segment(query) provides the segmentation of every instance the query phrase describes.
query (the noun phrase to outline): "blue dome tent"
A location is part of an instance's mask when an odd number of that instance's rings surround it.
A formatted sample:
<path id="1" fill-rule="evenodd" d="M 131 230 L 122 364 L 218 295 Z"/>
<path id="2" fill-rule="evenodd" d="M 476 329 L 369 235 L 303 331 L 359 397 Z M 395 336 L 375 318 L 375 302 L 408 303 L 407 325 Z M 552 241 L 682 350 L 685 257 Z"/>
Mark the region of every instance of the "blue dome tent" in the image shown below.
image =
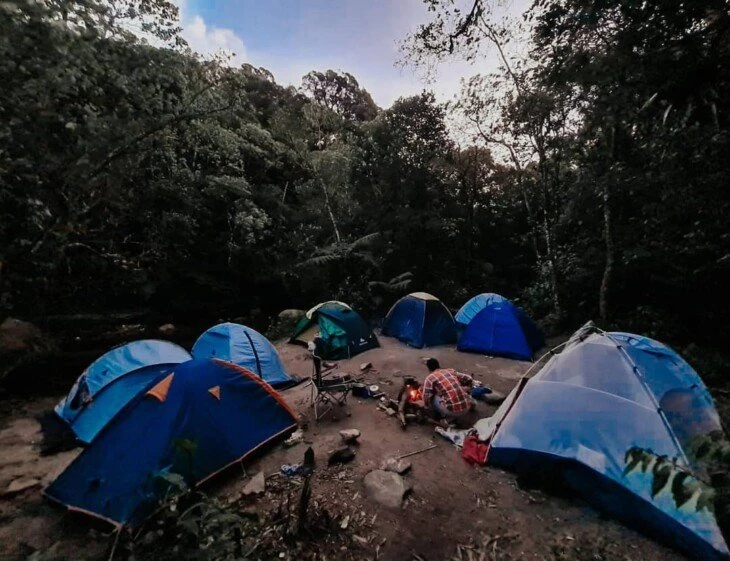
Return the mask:
<path id="1" fill-rule="evenodd" d="M 728 549 L 715 519 L 712 502 L 713 492 L 701 478 L 702 473 L 692 452 L 695 439 L 716 434 L 722 429 L 711 398 L 698 376 L 674 351 L 650 339 L 629 334 L 581 331 L 531 379 L 524 378 L 490 420 L 491 441 L 487 460 L 489 464 L 528 474 L 549 474 L 580 493 L 586 500 L 613 517 L 687 552 L 695 559 L 716 560 L 728 558 Z"/>
<path id="2" fill-rule="evenodd" d="M 243 325 L 232 323 L 222 323 L 210 328 L 201 335 L 192 347 L 192 354 L 195 359 L 216 358 L 228 361 L 243 367 L 257 375 L 275 388 L 283 388 L 296 384 L 298 380 L 286 372 L 277 351 L 270 341 L 260 333 L 253 329 Z"/>
<path id="3" fill-rule="evenodd" d="M 382 329 L 383 335 L 392 336 L 413 347 L 419 348 L 452 343 L 456 341 L 456 325 L 450 311 L 446 307 L 439 299 L 430 294 L 422 292 L 416 292 L 403 297 L 392 306 L 385 319 Z"/>
<path id="4" fill-rule="evenodd" d="M 457 323 L 464 327 L 457 346 L 458 351 L 483 353 L 496 356 L 503 356 L 520 360 L 532 360 L 534 353 L 544 345 L 544 339 L 539 329 L 523 311 L 509 300 L 497 294 L 485 293 L 474 297 L 464 304 L 456 316 Z"/>
<path id="5" fill-rule="evenodd" d="M 142 340 L 125 344 L 110 350 L 95 361 L 80 375 L 66 398 L 56 405 L 55 411 L 58 416 L 69 424 L 79 440 L 85 443 L 90 443 L 107 422 L 139 392 L 146 387 L 165 375 L 175 365 L 190 360 L 191 356 L 185 349 L 171 342 L 158 340 Z"/>
<path id="6" fill-rule="evenodd" d="M 47 497 L 71 510 L 88 514 L 119 526 L 136 527 L 155 511 L 172 490 L 168 476 L 182 477 L 190 488 L 198 485 L 230 466 L 242 461 L 264 445 L 284 438 L 297 427 L 295 415 L 277 392 L 257 376 L 237 365 L 221 360 L 192 360 L 177 367 L 154 386 L 141 393 L 106 426 L 92 446 L 79 455 L 45 491 Z"/>

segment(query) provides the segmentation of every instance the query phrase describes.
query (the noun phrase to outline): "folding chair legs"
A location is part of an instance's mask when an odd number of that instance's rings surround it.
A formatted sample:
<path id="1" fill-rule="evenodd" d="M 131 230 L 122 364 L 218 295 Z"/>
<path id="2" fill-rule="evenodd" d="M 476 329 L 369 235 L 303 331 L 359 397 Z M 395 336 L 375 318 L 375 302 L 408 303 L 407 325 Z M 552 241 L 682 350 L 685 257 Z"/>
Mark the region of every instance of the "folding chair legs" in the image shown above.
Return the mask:
<path id="1" fill-rule="evenodd" d="M 312 384 L 312 398 L 311 405 L 313 406 L 315 415 L 315 422 L 327 415 L 337 404 L 341 407 L 345 405 L 350 389 L 350 385 L 338 389 L 337 392 L 330 392 L 325 390 L 321 390 Z"/>
<path id="2" fill-rule="evenodd" d="M 335 405 L 344 406 L 346 403 L 347 397 L 352 388 L 352 383 L 348 380 L 329 380 L 323 381 L 321 375 L 317 375 L 316 371 L 313 364 L 313 372 L 311 380 L 311 392 L 310 397 L 311 405 L 314 409 L 315 418 L 315 422 L 322 418 L 333 409 Z"/>

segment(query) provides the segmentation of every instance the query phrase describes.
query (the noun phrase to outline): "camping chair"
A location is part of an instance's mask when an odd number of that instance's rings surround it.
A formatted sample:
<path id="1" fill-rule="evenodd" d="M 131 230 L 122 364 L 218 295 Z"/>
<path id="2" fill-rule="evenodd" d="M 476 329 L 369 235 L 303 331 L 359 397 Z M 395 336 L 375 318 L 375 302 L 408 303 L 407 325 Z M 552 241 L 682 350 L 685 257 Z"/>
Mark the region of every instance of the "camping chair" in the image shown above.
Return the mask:
<path id="1" fill-rule="evenodd" d="M 321 370 L 316 368 L 315 360 L 313 360 L 313 367 L 311 379 L 311 405 L 314 409 L 315 421 L 318 421 L 333 409 L 335 405 L 344 406 L 348 395 L 356 382 L 349 375 L 326 378 L 322 375 Z"/>

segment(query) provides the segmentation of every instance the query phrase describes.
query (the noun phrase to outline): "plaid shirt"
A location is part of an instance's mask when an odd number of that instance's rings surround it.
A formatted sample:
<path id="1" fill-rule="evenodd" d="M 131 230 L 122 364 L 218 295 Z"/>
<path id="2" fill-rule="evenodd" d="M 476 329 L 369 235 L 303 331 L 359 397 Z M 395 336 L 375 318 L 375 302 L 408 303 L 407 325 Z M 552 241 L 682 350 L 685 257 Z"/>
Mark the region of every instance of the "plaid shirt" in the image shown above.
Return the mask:
<path id="1" fill-rule="evenodd" d="M 436 370 L 428 375 L 425 380 L 423 386 L 423 401 L 426 406 L 430 406 L 435 396 L 438 396 L 449 411 L 453 413 L 460 413 L 469 409 L 471 405 L 470 392 L 463 386 L 472 386 L 473 380 L 470 376 L 458 372 L 452 369 L 442 369 Z"/>

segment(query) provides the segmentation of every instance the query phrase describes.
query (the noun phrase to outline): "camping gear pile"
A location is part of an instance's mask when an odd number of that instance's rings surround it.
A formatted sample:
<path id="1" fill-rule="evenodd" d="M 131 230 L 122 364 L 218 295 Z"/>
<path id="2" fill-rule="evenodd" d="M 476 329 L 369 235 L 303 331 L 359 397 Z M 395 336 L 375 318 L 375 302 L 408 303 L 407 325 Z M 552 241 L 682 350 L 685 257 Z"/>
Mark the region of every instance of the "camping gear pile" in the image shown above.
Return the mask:
<path id="1" fill-rule="evenodd" d="M 119 527 L 136 527 L 157 510 L 162 502 L 173 493 L 199 485 L 229 466 L 240 462 L 269 443 L 286 439 L 297 427 L 296 415 L 272 386 L 285 387 L 296 383 L 298 379 L 287 374 L 274 347 L 263 335 L 245 326 L 227 323 L 218 325 L 203 333 L 194 346 L 192 356 L 179 346 L 163 341 L 137 341 L 112 349 L 87 368 L 55 410 L 87 447 L 44 492 L 47 497 L 72 511 L 83 512 Z"/>

